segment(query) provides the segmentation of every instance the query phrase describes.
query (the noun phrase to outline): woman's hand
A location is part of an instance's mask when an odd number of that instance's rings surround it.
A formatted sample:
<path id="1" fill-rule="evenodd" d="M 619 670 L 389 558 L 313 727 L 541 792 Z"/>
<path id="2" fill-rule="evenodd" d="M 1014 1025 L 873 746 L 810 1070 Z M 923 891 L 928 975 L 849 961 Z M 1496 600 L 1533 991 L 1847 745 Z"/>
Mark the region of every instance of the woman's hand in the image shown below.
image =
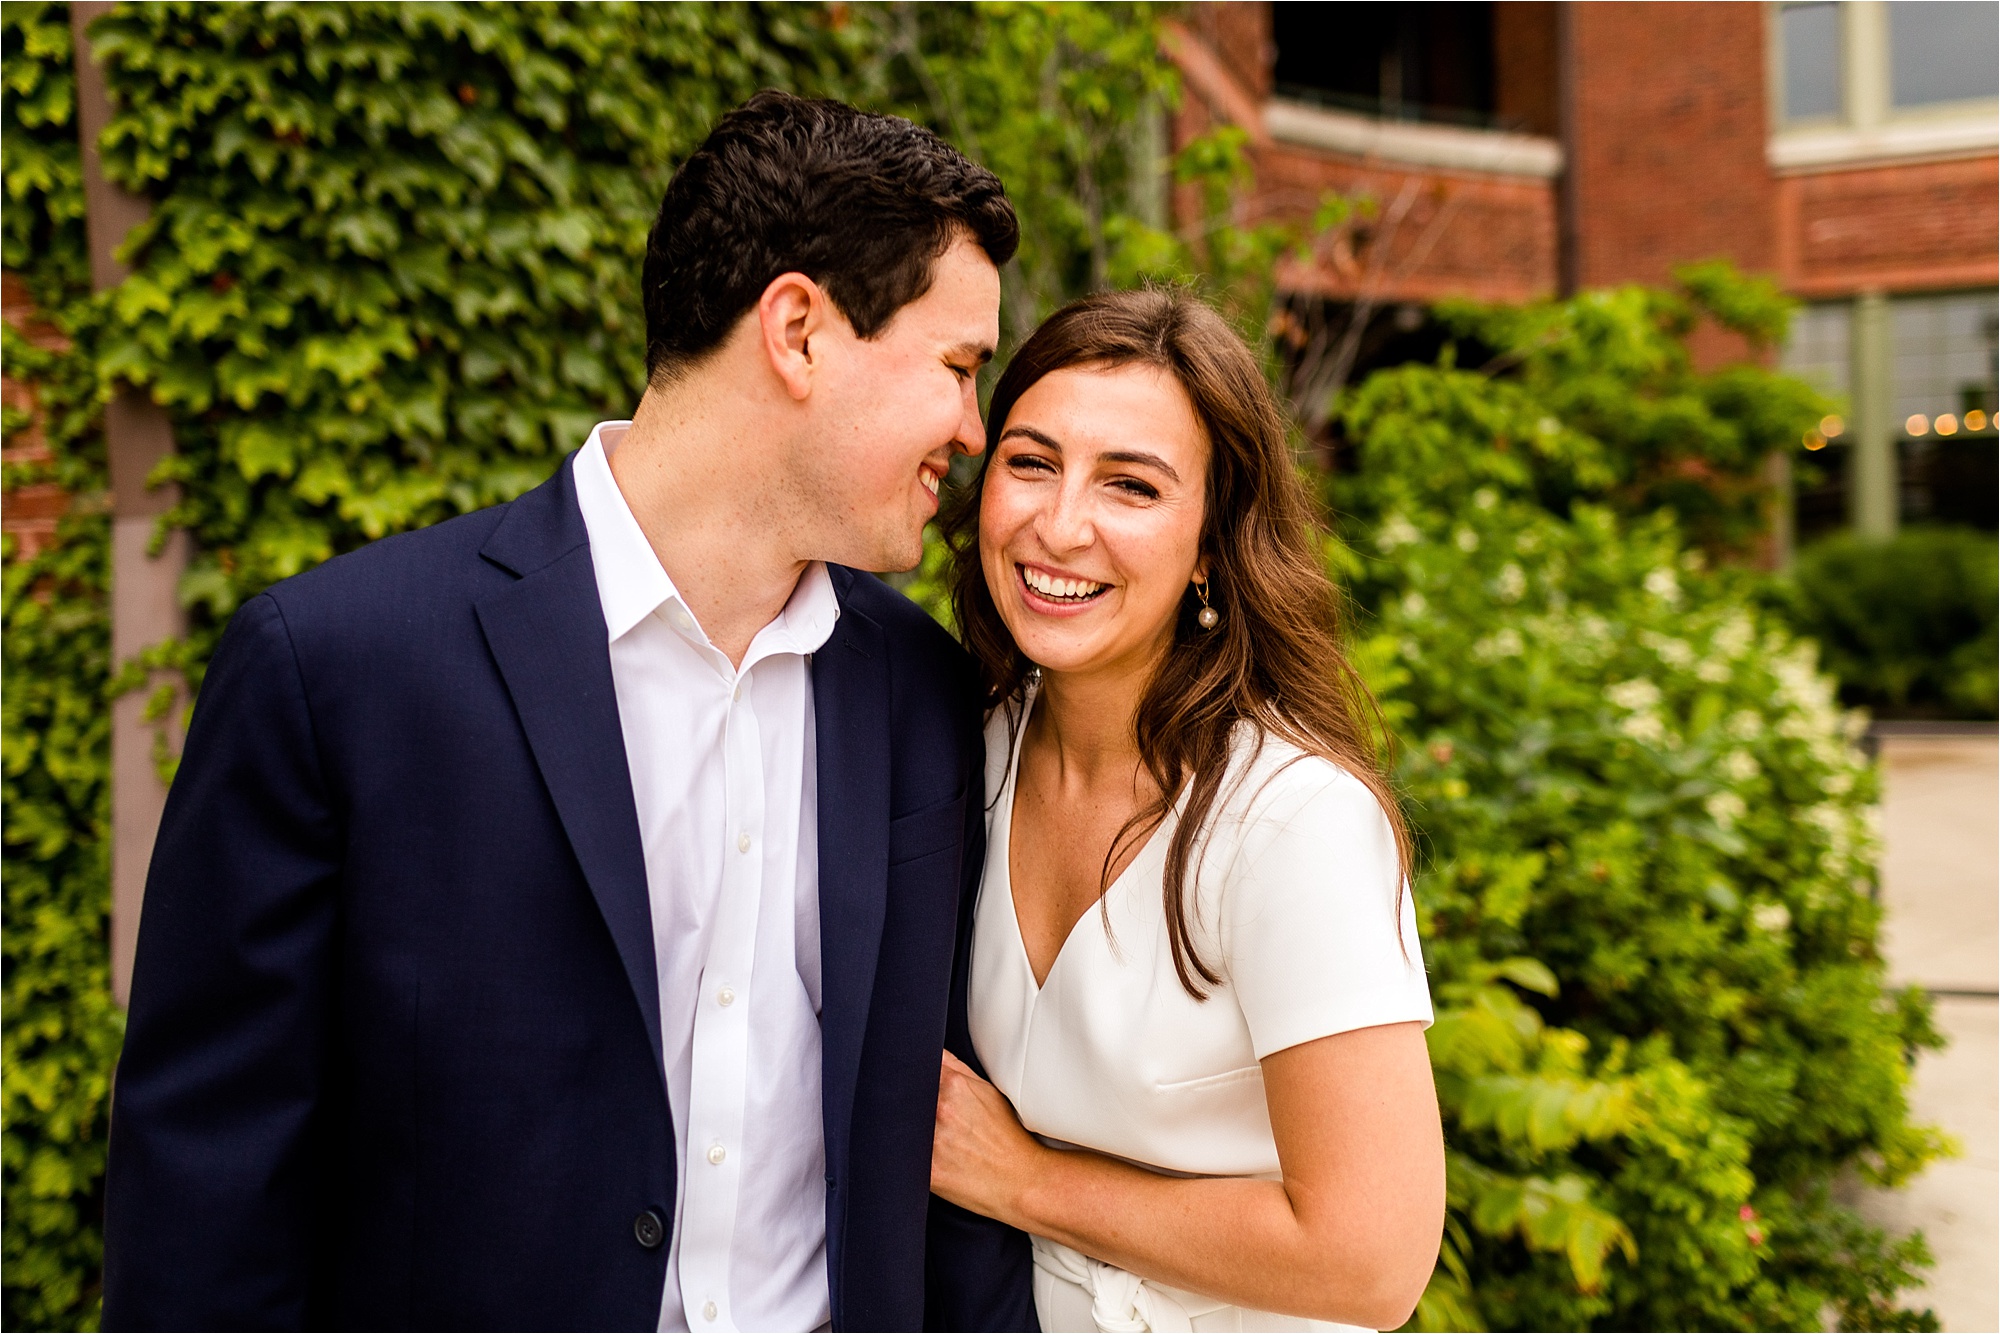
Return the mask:
<path id="1" fill-rule="evenodd" d="M 948 1051 L 943 1053 L 930 1186 L 937 1195 L 979 1214 L 1020 1227 L 1020 1199 L 1035 1178 L 1042 1158 L 1054 1152 L 1037 1143 L 1025 1130 L 1005 1096 Z"/>

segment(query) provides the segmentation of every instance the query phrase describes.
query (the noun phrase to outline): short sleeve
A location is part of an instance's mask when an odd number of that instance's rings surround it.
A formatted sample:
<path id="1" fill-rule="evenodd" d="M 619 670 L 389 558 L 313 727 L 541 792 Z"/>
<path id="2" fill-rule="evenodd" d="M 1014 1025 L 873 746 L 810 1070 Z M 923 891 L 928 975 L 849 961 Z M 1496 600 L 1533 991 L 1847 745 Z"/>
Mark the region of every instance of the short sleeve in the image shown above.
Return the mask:
<path id="1" fill-rule="evenodd" d="M 1362 1028 L 1409 1021 L 1432 1022 L 1433 1012 L 1418 938 L 1413 897 L 1401 880 L 1394 834 L 1376 798 L 1362 783 L 1324 759 L 1302 758 L 1284 767 L 1264 785 L 1236 832 L 1240 839 L 1222 883 L 1219 928 L 1224 967 L 1247 1023 L 1257 1059 L 1306 1041 Z"/>

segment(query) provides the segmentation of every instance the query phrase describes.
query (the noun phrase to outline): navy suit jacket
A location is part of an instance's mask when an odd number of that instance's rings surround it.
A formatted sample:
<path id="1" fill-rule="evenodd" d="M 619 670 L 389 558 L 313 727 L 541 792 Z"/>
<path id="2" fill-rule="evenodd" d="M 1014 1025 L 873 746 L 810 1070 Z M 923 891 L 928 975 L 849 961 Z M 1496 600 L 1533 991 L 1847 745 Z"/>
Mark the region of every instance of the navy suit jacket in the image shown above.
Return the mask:
<path id="1" fill-rule="evenodd" d="M 665 1084 L 647 881 L 589 545 L 567 463 L 549 482 L 511 503 L 377 543 L 273 587 L 238 610 L 210 666 L 158 836 L 145 902 L 126 1041 L 116 1078 L 106 1198 L 105 1320 L 108 1328 L 655 1328 L 668 1253 L 643 1216 L 672 1220 L 677 1171 Z M 1034 1329 L 1026 1238 L 929 1196 L 928 1175 L 941 1047 L 972 1059 L 962 1009 L 972 901 L 983 856 L 981 739 L 970 668 L 957 646 L 915 606 L 868 575 L 833 569 L 841 617 L 813 664 L 818 778 L 828 1270 L 835 1329 Z"/>

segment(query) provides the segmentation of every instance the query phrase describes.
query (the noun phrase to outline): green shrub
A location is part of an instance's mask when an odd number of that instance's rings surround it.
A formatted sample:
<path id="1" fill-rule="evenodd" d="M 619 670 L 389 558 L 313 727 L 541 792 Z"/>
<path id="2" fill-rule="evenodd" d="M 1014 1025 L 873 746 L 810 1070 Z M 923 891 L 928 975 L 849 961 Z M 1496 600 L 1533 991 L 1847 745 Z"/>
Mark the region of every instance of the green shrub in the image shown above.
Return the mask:
<path id="1" fill-rule="evenodd" d="M 1992 534 L 1964 528 L 1911 528 L 1886 541 L 1845 534 L 1825 538 L 1800 552 L 1788 587 L 1781 587 L 1779 602 L 1800 633 L 1818 641 L 1826 668 L 1840 680 L 1845 700 L 1894 716 L 1995 717 L 1996 709 L 1996 664 L 2000 664 L 2000 549 Z"/>
<path id="2" fill-rule="evenodd" d="M 1814 411 L 1810 393 L 1754 369 L 1681 377 L 1676 394 L 1707 406 L 1674 440 L 1644 380 L 1680 357 L 1684 323 L 1652 318 L 1666 295 L 1591 294 L 1518 322 L 1567 334 L 1523 353 L 1523 372 L 1494 377 L 1439 365 L 1385 370 L 1362 384 L 1344 410 L 1360 463 L 1335 489 L 1349 543 L 1331 555 L 1368 613 L 1361 653 L 1403 747 L 1399 770 L 1428 868 L 1417 885 L 1440 1016 L 1431 1038 L 1450 1139 L 1452 1232 L 1418 1322 L 1423 1328 L 1812 1329 L 1829 1312 L 1846 1328 L 1923 1327 L 1929 1315 L 1898 1311 L 1893 1296 L 1926 1260 L 1921 1240 L 1888 1240 L 1832 1201 L 1829 1185 L 1849 1169 L 1893 1184 L 1937 1153 L 1939 1136 L 1909 1123 L 1905 1093 L 1912 1050 L 1936 1041 L 1921 994 L 1885 990 L 1873 882 L 1875 774 L 1855 746 L 1862 719 L 1841 713 L 1810 645 L 1757 605 L 1753 576 L 1716 567 L 1685 542 L 1672 512 L 1634 503 L 1632 458 L 1729 439 L 1744 472 L 1795 428 L 1774 405 Z M 1533 362 L 1559 355 L 1560 377 Z"/>

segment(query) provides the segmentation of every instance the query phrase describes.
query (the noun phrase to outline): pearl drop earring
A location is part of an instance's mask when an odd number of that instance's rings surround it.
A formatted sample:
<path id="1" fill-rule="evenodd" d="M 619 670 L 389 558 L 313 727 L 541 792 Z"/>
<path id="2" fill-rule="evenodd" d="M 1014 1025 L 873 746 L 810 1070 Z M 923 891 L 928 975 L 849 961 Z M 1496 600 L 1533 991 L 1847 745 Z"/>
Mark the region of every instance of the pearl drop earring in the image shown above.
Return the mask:
<path id="1" fill-rule="evenodd" d="M 1211 630 L 1219 623 L 1220 615 L 1209 603 L 1209 597 L 1207 580 L 1196 583 L 1196 590 L 1202 606 L 1196 617 L 1198 625 L 1205 631 Z"/>

